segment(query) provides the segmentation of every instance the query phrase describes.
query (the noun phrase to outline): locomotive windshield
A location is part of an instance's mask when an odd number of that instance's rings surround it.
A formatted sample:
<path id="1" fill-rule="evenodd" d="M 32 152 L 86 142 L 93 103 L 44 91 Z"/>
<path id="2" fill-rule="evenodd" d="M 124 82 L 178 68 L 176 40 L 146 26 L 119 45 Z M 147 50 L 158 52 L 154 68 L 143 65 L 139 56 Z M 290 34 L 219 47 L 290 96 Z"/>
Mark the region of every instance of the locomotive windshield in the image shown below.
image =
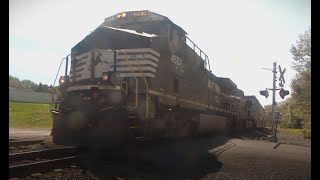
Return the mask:
<path id="1" fill-rule="evenodd" d="M 114 50 L 130 48 L 145 48 L 150 46 L 151 42 L 150 38 L 157 36 L 153 34 L 144 33 L 140 33 L 133 30 L 110 27 L 105 26 L 101 26 L 93 32 L 72 48 L 72 54 L 79 55 L 95 49 L 112 49 Z"/>

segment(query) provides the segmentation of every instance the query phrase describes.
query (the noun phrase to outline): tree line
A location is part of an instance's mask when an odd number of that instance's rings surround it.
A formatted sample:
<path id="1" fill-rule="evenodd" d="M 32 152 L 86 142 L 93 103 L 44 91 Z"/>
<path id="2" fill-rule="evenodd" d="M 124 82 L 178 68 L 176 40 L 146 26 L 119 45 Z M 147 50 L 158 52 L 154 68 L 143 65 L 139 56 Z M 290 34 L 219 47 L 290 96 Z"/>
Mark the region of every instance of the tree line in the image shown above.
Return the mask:
<path id="1" fill-rule="evenodd" d="M 289 49 L 293 57 L 292 68 L 297 72 L 292 81 L 290 85 L 292 92 L 291 92 L 291 97 L 282 102 L 277 105 L 276 110 L 281 113 L 281 119 L 280 123 L 281 127 L 294 128 L 301 129 L 299 128 L 311 129 L 311 26 L 304 33 L 299 35 L 298 39 L 294 45 Z M 271 104 L 264 107 L 267 112 L 271 112 Z"/>
<path id="2" fill-rule="evenodd" d="M 48 93 L 49 91 L 50 86 L 46 84 L 41 83 L 41 82 L 38 84 L 30 80 L 20 80 L 19 78 L 9 75 L 9 87 L 23 90 L 28 91 L 40 92 L 44 92 Z M 50 89 L 56 89 L 56 87 L 52 88 Z"/>

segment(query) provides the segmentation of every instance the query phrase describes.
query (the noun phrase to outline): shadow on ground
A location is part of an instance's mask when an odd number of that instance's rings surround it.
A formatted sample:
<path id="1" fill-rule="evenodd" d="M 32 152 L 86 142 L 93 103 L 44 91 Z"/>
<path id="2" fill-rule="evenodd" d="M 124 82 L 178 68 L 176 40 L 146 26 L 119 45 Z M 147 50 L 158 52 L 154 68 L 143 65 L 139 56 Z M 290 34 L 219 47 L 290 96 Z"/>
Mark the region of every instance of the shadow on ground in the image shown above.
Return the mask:
<path id="1" fill-rule="evenodd" d="M 97 177 L 103 179 L 173 179 L 200 179 L 210 173 L 214 173 L 219 171 L 223 164 L 216 159 L 216 157 L 207 151 L 224 144 L 229 140 L 223 136 L 218 136 L 216 137 L 199 137 L 195 139 L 187 139 L 170 142 L 163 142 L 127 146 L 117 150 L 112 151 L 91 151 L 81 158 L 80 163 L 80 167 L 87 169 Z"/>
<path id="2" fill-rule="evenodd" d="M 172 141 L 165 141 L 154 143 L 149 143 L 134 145 L 127 145 L 112 151 L 108 150 L 99 151 L 95 150 L 91 150 L 87 151 L 86 155 L 82 157 L 79 164 L 81 167 L 90 171 L 97 177 L 101 179 L 169 179 L 201 179 L 209 174 L 218 172 L 223 165 L 216 157 L 214 154 L 208 152 L 208 151 L 225 144 L 232 138 L 249 139 L 264 139 L 270 134 L 270 130 L 265 128 L 253 129 L 242 132 L 234 133 L 227 135 L 216 135 L 204 137 L 199 137 L 191 139 L 183 139 Z"/>
<path id="3" fill-rule="evenodd" d="M 229 136 L 232 138 L 246 139 L 257 140 L 268 140 L 268 135 L 271 135 L 272 133 L 272 131 L 270 129 L 266 128 L 258 128 L 254 129 L 250 129 L 246 131 L 242 132 L 235 133 L 231 133 L 233 134 Z"/>

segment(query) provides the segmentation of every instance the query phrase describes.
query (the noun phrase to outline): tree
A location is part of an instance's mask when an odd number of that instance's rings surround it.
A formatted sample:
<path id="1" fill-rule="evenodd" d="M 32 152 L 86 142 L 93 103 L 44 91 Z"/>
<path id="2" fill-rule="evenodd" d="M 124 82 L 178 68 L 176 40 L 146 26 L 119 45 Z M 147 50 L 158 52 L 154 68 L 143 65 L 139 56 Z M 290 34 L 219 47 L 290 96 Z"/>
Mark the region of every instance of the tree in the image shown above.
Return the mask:
<path id="1" fill-rule="evenodd" d="M 22 80 L 21 83 L 21 89 L 27 90 L 30 91 L 35 91 L 37 87 L 37 84 L 32 81 L 28 80 Z"/>
<path id="2" fill-rule="evenodd" d="M 20 80 L 17 78 L 10 75 L 9 76 L 9 87 L 18 88 L 20 88 L 21 84 Z"/>
<path id="3" fill-rule="evenodd" d="M 27 91 L 45 92 L 49 92 L 49 86 L 45 84 L 39 83 L 39 85 L 34 82 L 30 80 L 20 80 L 19 78 L 9 75 L 9 87 L 15 88 L 17 89 L 21 89 Z M 56 88 L 57 90 L 57 87 L 53 87 Z"/>
<path id="4" fill-rule="evenodd" d="M 296 41 L 296 45 L 292 45 L 290 52 L 292 53 L 294 61 L 293 64 L 293 69 L 300 73 L 304 71 L 310 71 L 311 74 L 311 27 L 309 27 L 309 29 L 303 34 L 299 35 L 299 40 Z"/>
<path id="5" fill-rule="evenodd" d="M 291 87 L 292 91 L 291 95 L 293 100 L 291 106 L 290 105 L 291 120 L 296 119 L 298 125 L 300 121 L 301 121 L 305 128 L 310 128 L 311 122 L 311 28 L 310 28 L 303 34 L 299 35 L 299 39 L 295 42 L 297 43 L 291 47 L 290 52 L 292 53 L 294 61 L 293 62 L 293 68 L 297 73 L 291 83 Z M 294 114 L 291 112 L 295 112 Z"/>
<path id="6" fill-rule="evenodd" d="M 38 86 L 37 84 L 36 92 L 43 92 L 43 86 L 41 82 L 40 82 Z"/>

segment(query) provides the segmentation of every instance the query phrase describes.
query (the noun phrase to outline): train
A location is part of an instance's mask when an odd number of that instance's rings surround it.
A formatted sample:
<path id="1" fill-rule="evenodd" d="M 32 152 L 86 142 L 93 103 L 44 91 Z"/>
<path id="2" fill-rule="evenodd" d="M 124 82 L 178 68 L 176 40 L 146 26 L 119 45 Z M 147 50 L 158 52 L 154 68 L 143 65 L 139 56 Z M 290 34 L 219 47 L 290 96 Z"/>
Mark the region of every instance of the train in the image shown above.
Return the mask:
<path id="1" fill-rule="evenodd" d="M 161 139 L 172 139 L 209 134 L 215 132 L 229 132 L 264 126 L 264 110 L 255 96 L 245 96 L 243 91 L 229 78 L 217 76 L 212 72 L 207 54 L 198 47 L 187 35 L 186 31 L 171 21 L 168 17 L 146 10 L 121 12 L 104 19 L 104 22 L 73 47 L 70 54 L 64 58 L 66 66 L 65 73 L 59 80 L 60 96 L 53 101 L 54 106 L 50 109 L 53 119 L 52 137 L 54 143 L 64 145 L 88 145 L 92 143 L 110 146 L 134 142 L 155 141 Z"/>

